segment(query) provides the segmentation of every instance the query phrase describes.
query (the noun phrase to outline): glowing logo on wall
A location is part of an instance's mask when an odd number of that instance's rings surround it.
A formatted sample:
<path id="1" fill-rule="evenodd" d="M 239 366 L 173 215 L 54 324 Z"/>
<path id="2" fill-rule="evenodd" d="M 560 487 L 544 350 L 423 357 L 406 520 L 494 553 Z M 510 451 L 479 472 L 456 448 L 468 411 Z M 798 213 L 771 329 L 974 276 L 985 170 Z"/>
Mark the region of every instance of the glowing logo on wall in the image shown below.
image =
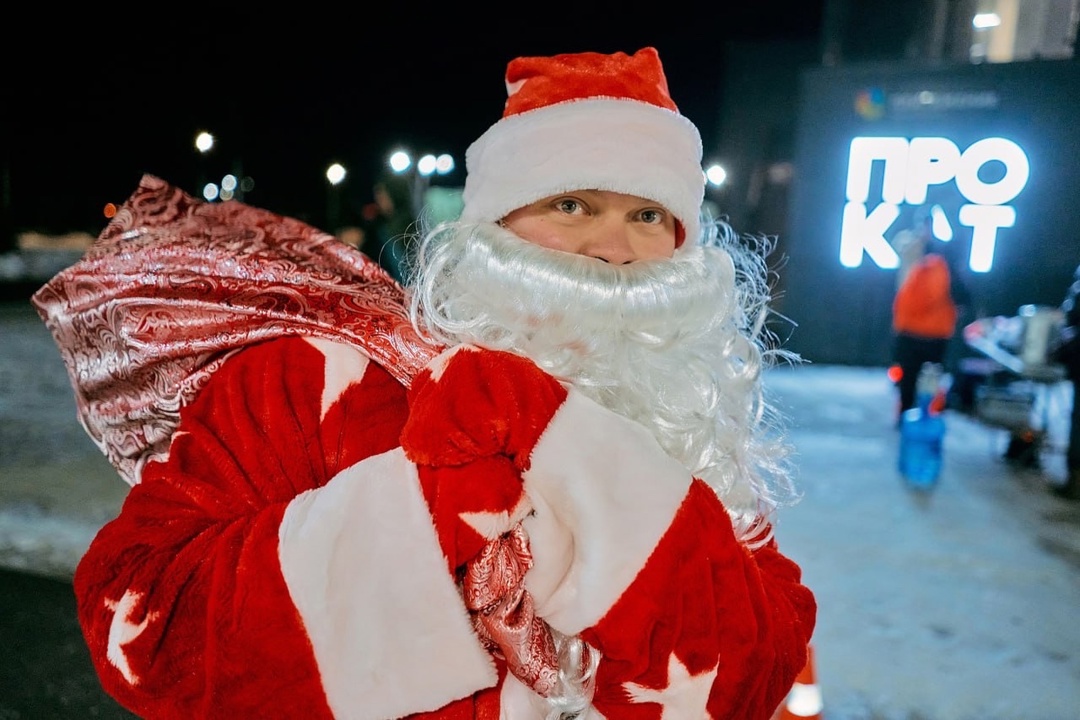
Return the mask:
<path id="1" fill-rule="evenodd" d="M 879 88 L 869 88 L 862 90 L 856 95 L 854 105 L 856 112 L 865 119 L 870 120 L 880 119 L 884 115 L 885 109 L 885 93 Z"/>
<path id="2" fill-rule="evenodd" d="M 960 224 L 972 228 L 969 268 L 976 272 L 988 272 L 992 267 L 998 230 L 1015 225 L 1016 213 L 1010 203 L 1023 190 L 1029 178 L 1030 168 L 1027 156 L 1015 142 L 999 137 L 985 138 L 974 143 L 962 152 L 953 141 L 942 137 L 856 137 L 851 141 L 840 247 L 840 261 L 846 267 L 859 267 L 864 253 L 880 267 L 888 269 L 899 267 L 899 257 L 885 237 L 899 215 L 901 204 L 920 205 L 926 202 L 929 186 L 952 182 L 967 203 L 960 207 L 957 218 Z M 882 162 L 881 201 L 871 209 L 868 203 L 874 162 Z M 999 163 L 1003 171 L 997 179 L 984 180 L 979 173 L 989 163 Z"/>

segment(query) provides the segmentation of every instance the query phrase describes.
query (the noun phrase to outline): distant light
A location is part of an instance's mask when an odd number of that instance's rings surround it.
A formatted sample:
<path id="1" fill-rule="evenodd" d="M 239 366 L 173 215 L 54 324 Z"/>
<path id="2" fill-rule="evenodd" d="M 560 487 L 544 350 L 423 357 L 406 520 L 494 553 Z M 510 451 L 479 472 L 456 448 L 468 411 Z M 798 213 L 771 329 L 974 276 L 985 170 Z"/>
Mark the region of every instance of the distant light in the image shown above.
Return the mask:
<path id="1" fill-rule="evenodd" d="M 230 192 L 230 193 L 236 189 L 238 184 L 237 178 L 231 174 L 227 174 L 222 178 L 221 187 L 223 192 Z"/>
<path id="2" fill-rule="evenodd" d="M 1001 17 L 995 12 L 988 12 L 984 13 L 977 13 L 972 20 L 972 24 L 975 29 L 987 29 L 999 26 L 1001 23 Z"/>
<path id="3" fill-rule="evenodd" d="M 333 185 L 337 185 L 343 181 L 346 175 L 346 170 L 340 163 L 333 163 L 326 169 L 326 176 L 329 182 Z"/>
<path id="4" fill-rule="evenodd" d="M 790 182 L 794 176 L 794 165 L 790 162 L 782 161 L 771 164 L 767 169 L 767 175 L 770 182 L 774 184 L 785 184 Z"/>
<path id="5" fill-rule="evenodd" d="M 895 384 L 900 382 L 903 376 L 903 372 L 902 367 L 898 364 L 893 364 L 888 367 L 887 374 L 888 379 Z"/>
<path id="6" fill-rule="evenodd" d="M 246 176 L 241 180 L 240 185 L 241 191 L 246 193 L 251 192 L 254 188 L 255 183 L 253 178 L 249 176 Z"/>
<path id="7" fill-rule="evenodd" d="M 231 200 L 234 196 L 234 194 L 231 190 L 223 189 L 220 194 L 220 199 L 223 201 Z"/>
<path id="8" fill-rule="evenodd" d="M 195 146 L 200 153 L 206 153 L 213 147 L 215 140 L 214 136 L 210 133 L 202 130 L 195 138 Z"/>
<path id="9" fill-rule="evenodd" d="M 112 218 L 118 213 L 118 208 L 116 204 L 109 202 L 104 206 L 103 213 L 106 218 Z"/>
<path id="10" fill-rule="evenodd" d="M 718 187 L 725 182 L 727 175 L 726 171 L 720 164 L 713 164 L 706 169 L 705 173 L 706 177 L 710 184 Z"/>
<path id="11" fill-rule="evenodd" d="M 431 175 L 435 171 L 437 164 L 435 156 L 430 154 L 426 154 L 419 159 L 417 163 L 417 170 L 420 175 L 425 176 Z"/>
<path id="12" fill-rule="evenodd" d="M 452 172 L 455 166 L 454 158 L 449 154 L 440 154 L 436 161 L 436 172 L 441 175 L 444 175 Z"/>
<path id="13" fill-rule="evenodd" d="M 410 156 L 405 152 L 400 150 L 393 153 L 389 158 L 389 165 L 393 171 L 399 173 L 404 171 L 410 167 L 412 162 Z"/>
<path id="14" fill-rule="evenodd" d="M 207 201 L 213 201 L 219 197 L 219 187 L 214 183 L 208 183 L 203 187 L 202 194 Z"/>

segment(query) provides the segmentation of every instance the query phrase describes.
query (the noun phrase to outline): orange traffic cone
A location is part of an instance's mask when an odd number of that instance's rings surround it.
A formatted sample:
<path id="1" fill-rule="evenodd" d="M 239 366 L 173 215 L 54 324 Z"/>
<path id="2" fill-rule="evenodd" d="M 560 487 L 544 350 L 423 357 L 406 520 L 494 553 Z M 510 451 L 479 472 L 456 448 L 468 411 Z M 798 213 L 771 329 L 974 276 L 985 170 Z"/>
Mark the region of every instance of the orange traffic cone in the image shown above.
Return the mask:
<path id="1" fill-rule="evenodd" d="M 821 692 L 817 683 L 814 663 L 813 646 L 808 647 L 807 662 L 797 677 L 793 686 L 788 695 L 775 714 L 772 720 L 823 720 L 823 701 Z"/>

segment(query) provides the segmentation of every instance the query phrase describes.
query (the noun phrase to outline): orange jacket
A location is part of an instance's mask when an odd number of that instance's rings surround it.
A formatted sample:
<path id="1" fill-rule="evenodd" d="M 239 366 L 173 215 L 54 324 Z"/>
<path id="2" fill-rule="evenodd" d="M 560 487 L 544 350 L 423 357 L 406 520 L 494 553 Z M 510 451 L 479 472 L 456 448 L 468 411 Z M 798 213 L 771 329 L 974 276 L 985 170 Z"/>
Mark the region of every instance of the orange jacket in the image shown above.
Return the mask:
<path id="1" fill-rule="evenodd" d="M 950 276 L 947 264 L 940 255 L 928 254 L 914 266 L 898 290 L 893 303 L 893 328 L 894 332 L 929 338 L 949 338 L 954 334 L 957 317 L 957 308 L 950 294 Z"/>

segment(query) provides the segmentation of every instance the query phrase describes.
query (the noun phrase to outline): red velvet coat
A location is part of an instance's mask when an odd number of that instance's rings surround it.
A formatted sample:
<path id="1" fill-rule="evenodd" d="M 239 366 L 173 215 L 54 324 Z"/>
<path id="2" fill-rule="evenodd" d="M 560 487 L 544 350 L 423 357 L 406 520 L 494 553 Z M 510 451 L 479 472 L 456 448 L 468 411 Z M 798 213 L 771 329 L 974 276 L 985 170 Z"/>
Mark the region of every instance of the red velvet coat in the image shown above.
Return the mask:
<path id="1" fill-rule="evenodd" d="M 289 338 L 254 346 L 229 359 L 185 410 L 167 461 L 149 463 L 118 517 L 100 532 L 78 569 L 75 582 L 81 621 L 103 684 L 120 702 L 145 718 L 280 717 L 394 718 L 427 712 L 426 717 L 540 718 L 532 695 L 483 649 L 470 626 L 452 571 L 524 516 L 536 563 L 527 580 L 540 614 L 557 629 L 580 634 L 601 653 L 594 718 L 768 718 L 801 667 L 813 624 L 813 602 L 794 565 L 771 545 L 753 554 L 735 540 L 725 511 L 712 491 L 667 457 L 641 427 L 612 414 L 515 357 L 466 349 L 439 357 L 437 374 L 424 373 L 409 392 L 355 348 L 320 340 Z"/>

